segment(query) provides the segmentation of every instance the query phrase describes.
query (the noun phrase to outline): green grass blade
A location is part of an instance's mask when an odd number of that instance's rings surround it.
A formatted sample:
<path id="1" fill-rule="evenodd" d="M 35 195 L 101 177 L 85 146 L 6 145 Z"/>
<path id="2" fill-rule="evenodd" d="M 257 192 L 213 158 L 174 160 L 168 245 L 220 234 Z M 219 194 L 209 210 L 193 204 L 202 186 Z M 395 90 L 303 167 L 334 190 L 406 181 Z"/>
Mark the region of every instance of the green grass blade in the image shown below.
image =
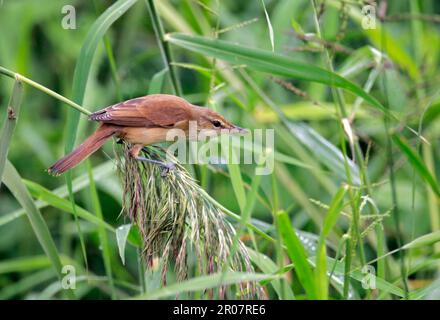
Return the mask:
<path id="1" fill-rule="evenodd" d="M 344 156 L 341 151 L 336 148 L 332 143 L 323 137 L 311 127 L 303 123 L 289 121 L 282 110 L 271 100 L 247 73 L 243 72 L 241 73 L 252 89 L 256 92 L 263 102 L 275 112 L 288 130 L 288 133 L 310 150 L 315 155 L 317 160 L 331 169 L 342 178 L 346 177 L 344 166 Z M 349 165 L 355 183 L 360 181 L 358 167 L 350 160 L 348 160 Z M 329 187 L 329 181 L 319 173 L 314 176 L 325 185 L 324 186 L 330 190 L 335 189 Z M 313 158 L 306 156 L 308 162 L 314 160 Z M 283 134 L 283 130 L 279 130 L 278 134 Z M 292 138 L 287 135 L 286 141 Z M 294 148 L 297 153 L 299 148 Z"/>
<path id="2" fill-rule="evenodd" d="M 16 125 L 17 119 L 19 115 L 21 104 L 22 94 L 23 88 L 21 82 L 16 80 L 14 84 L 13 91 L 8 104 L 7 109 L 6 117 L 0 135 L 0 188 L 1 186 L 1 179 L 4 170 L 8 152 L 9 145 L 11 141 L 14 129 Z"/>
<path id="3" fill-rule="evenodd" d="M 119 255 L 124 266 L 125 264 L 125 249 L 128 235 L 132 226 L 132 224 L 124 224 L 126 225 L 119 226 L 116 230 L 116 238 L 118 247 Z"/>
<path id="4" fill-rule="evenodd" d="M 341 213 L 342 205 L 343 200 L 347 190 L 347 186 L 342 186 L 338 191 L 333 198 L 324 221 L 323 227 L 320 235 L 318 244 L 317 253 L 315 274 L 316 278 L 317 288 L 319 299 L 328 299 L 328 284 L 327 269 L 326 262 L 327 264 L 326 247 L 326 239 L 330 233 L 332 229 L 336 223 Z"/>
<path id="5" fill-rule="evenodd" d="M 102 40 L 105 34 L 112 24 L 124 14 L 131 6 L 135 4 L 137 0 L 118 0 L 111 6 L 95 21 L 87 35 L 83 45 L 75 67 L 72 92 L 73 96 L 72 100 L 81 105 L 83 103 L 89 75 L 95 53 L 98 46 Z M 66 152 L 70 152 L 74 146 L 79 116 L 77 112 L 70 110 L 68 118 L 68 127 L 66 139 Z"/>
<path id="6" fill-rule="evenodd" d="M 149 85 L 148 94 L 155 94 L 162 93 L 162 91 L 168 70 L 169 69 L 165 68 L 155 74 L 152 78 Z"/>
<path id="7" fill-rule="evenodd" d="M 111 160 L 96 167 L 95 168 L 95 180 L 98 181 L 106 177 L 113 172 L 113 165 Z M 19 209 L 5 214 L 0 217 L 0 226 L 6 225 L 6 224 L 15 220 L 25 215 L 25 210 Z M 81 190 L 87 186 L 89 182 L 87 174 L 82 174 L 73 180 L 73 193 Z M 64 185 L 51 191 L 47 190 L 49 192 L 61 198 L 65 198 L 68 194 L 67 187 L 68 186 Z M 39 210 L 49 205 L 46 201 L 39 200 L 34 203 Z M 33 183 L 24 179 L 25 185 L 26 183 L 29 190 L 32 187 L 27 183 Z M 36 196 L 33 194 L 34 198 Z"/>
<path id="8" fill-rule="evenodd" d="M 63 211 L 73 214 L 73 209 L 71 203 L 67 200 L 62 198 L 49 190 L 38 184 L 32 181 L 24 180 L 24 182 L 32 196 L 36 198 L 46 202 L 50 205 Z M 86 210 L 77 205 L 76 206 L 75 210 L 79 217 L 102 228 L 106 228 L 107 230 L 114 231 L 113 227 L 98 217 Z"/>
<path id="9" fill-rule="evenodd" d="M 107 231 L 105 227 L 100 225 L 98 228 L 98 232 L 100 240 L 102 254 L 106 275 L 109 282 L 109 286 L 111 291 L 111 295 L 112 299 L 116 299 L 116 294 L 112 272 L 111 257 L 111 251 L 108 238 Z M 89 182 L 92 206 L 97 218 L 102 221 L 104 221 L 104 219 L 100 202 L 93 175 L 92 168 L 90 161 L 87 163 L 87 167 L 89 178 Z"/>
<path id="10" fill-rule="evenodd" d="M 110 26 L 128 10 L 138 0 L 119 0 L 111 6 L 95 21 L 87 35 L 83 45 L 75 68 L 73 82 L 73 101 L 81 105 L 83 103 L 88 80 L 93 59 L 96 50 Z M 79 119 L 79 113 L 73 110 L 69 110 L 67 118 L 65 145 L 65 154 L 69 153 L 73 148 L 75 143 Z M 87 258 L 84 241 L 75 211 L 75 204 L 72 189 L 72 172 L 68 171 L 65 176 L 70 198 L 74 212 L 75 221 L 78 231 L 84 259 L 87 266 Z"/>
<path id="11" fill-rule="evenodd" d="M 246 195 L 242 178 L 239 165 L 237 164 L 235 151 L 233 148 L 225 149 L 227 148 L 222 148 L 223 153 L 226 159 L 229 159 L 227 164 L 233 189 L 235 196 L 240 208 L 240 211 L 243 213 L 244 208 L 246 204 Z"/>
<path id="12" fill-rule="evenodd" d="M 309 126 L 303 123 L 295 123 L 289 121 L 287 125 L 291 133 L 300 141 L 307 146 L 310 151 L 326 166 L 334 171 L 341 178 L 346 179 L 346 174 L 344 170 L 344 156 L 340 150 L 321 135 L 315 130 Z M 352 177 L 353 183 L 357 185 L 360 184 L 359 169 L 357 165 L 352 160 L 348 159 L 347 161 Z"/>
<path id="13" fill-rule="evenodd" d="M 176 69 L 172 64 L 172 54 L 169 45 L 164 38 L 164 29 L 159 15 L 156 9 L 155 0 L 145 0 L 151 20 L 161 54 L 163 62 L 166 68 L 169 72 L 170 77 L 173 88 L 175 94 L 180 96 L 182 95 L 182 91 Z"/>
<path id="14" fill-rule="evenodd" d="M 405 291 L 393 284 L 381 278 L 376 276 L 374 278 L 376 287 L 381 291 L 390 293 L 402 298 L 405 297 Z M 335 272 L 341 275 L 343 274 L 345 269 L 344 262 L 337 261 L 327 256 L 327 267 L 328 272 L 332 272 L 333 266 Z M 365 281 L 366 274 L 360 271 L 356 270 L 352 270 L 349 275 L 349 277 L 359 282 Z"/>
<path id="15" fill-rule="evenodd" d="M 294 263 L 296 272 L 299 280 L 304 288 L 309 299 L 317 299 L 317 294 L 316 285 L 314 275 L 311 267 L 307 259 L 306 251 L 301 243 L 292 227 L 290 219 L 287 213 L 282 211 L 278 213 L 278 226 L 284 243 L 287 248 L 287 252 L 292 262 Z"/>
<path id="16" fill-rule="evenodd" d="M 8 160 L 5 166 L 5 171 L 3 176 L 3 180 L 5 184 L 23 208 L 25 209 L 33 230 L 37 238 L 45 253 L 48 257 L 60 280 L 63 276 L 62 271 L 62 267 L 61 260 L 56 247 L 49 230 L 40 212 L 36 207 L 29 192 L 15 168 Z M 67 292 L 70 298 L 74 298 L 74 294 L 70 289 Z"/>
<path id="17" fill-rule="evenodd" d="M 266 255 L 254 250 L 247 248 L 249 254 L 252 261 L 260 270 L 266 274 L 273 274 L 277 273 L 279 269 L 277 265 Z M 281 282 L 286 280 L 282 279 L 275 279 L 270 281 L 270 282 L 274 289 L 280 299 L 283 297 L 283 289 L 284 291 L 285 297 L 287 300 L 291 300 L 295 299 L 293 292 L 288 284 L 284 284 Z"/>
<path id="18" fill-rule="evenodd" d="M 276 279 L 278 276 L 265 274 L 235 272 L 224 275 L 219 273 L 194 278 L 167 286 L 146 294 L 135 297 L 133 299 L 158 299 L 180 294 L 186 292 L 203 291 L 207 289 L 218 287 L 220 280 L 222 285 L 238 284 L 243 282 L 269 280 Z"/>
<path id="19" fill-rule="evenodd" d="M 121 102 L 122 98 L 120 80 L 117 70 L 116 62 L 115 57 L 113 50 L 111 46 L 111 43 L 108 35 L 104 35 L 103 40 L 111 73 L 112 80 L 113 80 L 116 92 L 116 96 Z M 102 9 L 102 4 L 97 2 L 96 0 L 93 0 L 93 4 L 95 8 L 95 10 L 98 14 Z"/>
<path id="20" fill-rule="evenodd" d="M 227 263 L 223 267 L 223 275 L 226 275 L 230 265 L 232 257 L 235 255 L 240 238 L 250 221 L 251 221 L 252 211 L 256 201 L 261 180 L 261 175 L 255 174 L 252 180 L 251 189 L 247 197 L 246 195 L 242 178 L 239 166 L 234 160 L 236 156 L 234 149 L 230 147 L 228 166 L 231 179 L 233 185 L 233 189 L 239 204 L 241 212 L 241 226 L 239 230 L 234 236 L 229 256 Z M 255 238 L 252 229 L 248 228 L 250 234 L 255 246 Z M 224 281 L 222 277 L 220 281 Z M 231 164 L 231 160 L 233 160 Z"/>
<path id="21" fill-rule="evenodd" d="M 274 34 L 274 33 L 271 21 L 268 13 L 266 8 L 264 0 L 261 0 L 261 1 L 265 16 L 269 32 L 269 36 L 271 45 L 271 48 L 273 52 L 275 51 Z"/>
<path id="22" fill-rule="evenodd" d="M 440 231 L 436 231 L 419 237 L 406 244 L 401 248 L 404 249 L 404 250 L 418 248 L 432 245 L 440 241 Z"/>
<path id="23" fill-rule="evenodd" d="M 440 197 L 440 188 L 435 178 L 430 171 L 426 166 L 421 158 L 408 144 L 397 135 L 396 134 L 391 137 L 394 142 L 404 154 L 407 158 L 416 171 L 424 181 L 428 183 L 434 192 Z"/>
<path id="24" fill-rule="evenodd" d="M 50 280 L 56 276 L 52 269 L 45 269 L 34 273 L 29 276 L 25 277 L 18 281 L 13 284 L 6 287 L 0 291 L 0 299 L 5 300 L 10 299 L 24 293 L 29 292 L 35 287 Z"/>
<path id="25" fill-rule="evenodd" d="M 34 182 L 26 180 L 24 182 L 32 196 L 39 199 L 44 202 L 52 206 L 68 213 L 74 214 L 74 212 L 71 204 L 68 200 L 64 199 L 55 192 L 53 192 Z M 93 214 L 77 205 L 75 205 L 75 210 L 79 217 L 89 222 L 114 233 L 116 232 L 112 226 Z M 128 242 L 135 246 L 140 246 L 141 242 L 140 237 L 136 228 L 132 228 L 128 236 Z"/>
<path id="26" fill-rule="evenodd" d="M 43 269 L 51 267 L 51 263 L 45 255 L 37 255 L 39 256 L 23 257 L 6 260 L 2 260 L 0 263 L 0 274 L 15 272 L 26 272 Z"/>
<path id="27" fill-rule="evenodd" d="M 413 300 L 417 300 L 421 299 L 428 300 L 439 300 L 440 298 L 439 291 L 440 283 L 440 279 L 438 278 L 425 287 L 410 294 L 410 298 Z"/>
<path id="28" fill-rule="evenodd" d="M 275 75 L 320 83 L 344 89 L 362 98 L 372 106 L 380 110 L 385 114 L 396 119 L 380 102 L 357 85 L 349 81 L 337 74 L 304 62 L 295 60 L 289 57 L 260 49 L 242 46 L 226 41 L 198 36 L 176 33 L 166 34 L 166 40 L 176 45 L 198 53 L 220 59 L 235 64 L 243 64 L 252 69 L 270 74 Z"/>

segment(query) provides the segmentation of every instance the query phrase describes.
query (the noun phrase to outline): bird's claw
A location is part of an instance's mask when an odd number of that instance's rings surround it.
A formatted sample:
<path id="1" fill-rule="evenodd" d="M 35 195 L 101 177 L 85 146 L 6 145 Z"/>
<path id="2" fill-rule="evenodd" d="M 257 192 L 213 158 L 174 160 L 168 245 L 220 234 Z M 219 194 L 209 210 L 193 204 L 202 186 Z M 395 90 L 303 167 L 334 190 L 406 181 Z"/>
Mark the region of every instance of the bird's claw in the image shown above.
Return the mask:
<path id="1" fill-rule="evenodd" d="M 164 177 L 171 171 L 175 169 L 175 164 L 171 162 L 166 163 L 158 160 L 151 159 L 144 157 L 139 157 L 139 156 L 135 158 L 135 159 L 153 164 L 153 165 L 157 165 L 161 167 L 162 168 L 161 175 L 163 177 Z"/>
<path id="2" fill-rule="evenodd" d="M 169 173 L 175 169 L 175 164 L 170 162 L 168 163 L 164 163 L 162 166 L 161 178 L 162 177 L 164 177 L 168 175 L 168 173 Z"/>

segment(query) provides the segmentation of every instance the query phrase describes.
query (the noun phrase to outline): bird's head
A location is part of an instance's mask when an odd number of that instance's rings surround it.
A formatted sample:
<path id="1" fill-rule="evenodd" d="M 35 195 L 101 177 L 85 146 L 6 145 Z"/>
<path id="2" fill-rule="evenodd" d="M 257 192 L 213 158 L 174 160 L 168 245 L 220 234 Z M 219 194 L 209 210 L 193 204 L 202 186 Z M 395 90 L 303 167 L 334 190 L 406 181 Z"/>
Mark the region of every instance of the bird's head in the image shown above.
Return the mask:
<path id="1" fill-rule="evenodd" d="M 238 133 L 243 134 L 248 133 L 248 130 L 235 125 L 228 121 L 223 116 L 216 112 L 207 108 L 198 107 L 199 111 L 198 110 L 197 124 L 199 130 L 207 130 L 219 133 L 223 131 L 223 132 L 228 131 L 228 133 Z"/>

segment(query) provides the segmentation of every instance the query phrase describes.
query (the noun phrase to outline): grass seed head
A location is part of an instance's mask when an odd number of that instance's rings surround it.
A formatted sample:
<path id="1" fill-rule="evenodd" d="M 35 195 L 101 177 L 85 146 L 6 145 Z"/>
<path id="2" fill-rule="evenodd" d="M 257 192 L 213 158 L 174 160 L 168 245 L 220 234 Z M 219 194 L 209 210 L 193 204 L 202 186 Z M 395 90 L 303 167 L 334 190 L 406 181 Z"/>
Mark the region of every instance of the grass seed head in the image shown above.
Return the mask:
<path id="1" fill-rule="evenodd" d="M 118 166 L 124 189 L 123 202 L 124 211 L 134 224 L 138 226 L 143 242 L 143 255 L 148 269 L 152 267 L 154 259 L 158 257 L 161 259 L 162 273 L 162 284 L 166 285 L 166 277 L 169 266 L 173 264 L 178 282 L 188 278 L 188 254 L 191 250 L 196 256 L 198 272 L 203 275 L 221 272 L 230 255 L 235 231 L 232 225 L 225 219 L 225 215 L 219 207 L 214 204 L 201 192 L 201 188 L 182 166 L 174 158 L 175 168 L 164 177 L 160 166 L 146 162 L 139 161 L 130 156 L 129 151 L 130 146 L 124 143 L 121 152 L 117 152 Z M 229 265 L 230 271 L 243 272 L 254 272 L 247 249 L 244 244 L 240 241 Z M 256 282 L 239 284 L 237 288 L 237 293 L 240 298 L 263 298 L 262 289 Z M 164 153 L 155 147 L 147 147 L 142 151 L 146 158 L 160 160 L 165 158 Z M 227 287 L 222 286 L 217 289 L 220 298 L 225 297 Z M 207 294 L 212 297 L 213 291 L 209 290 Z"/>

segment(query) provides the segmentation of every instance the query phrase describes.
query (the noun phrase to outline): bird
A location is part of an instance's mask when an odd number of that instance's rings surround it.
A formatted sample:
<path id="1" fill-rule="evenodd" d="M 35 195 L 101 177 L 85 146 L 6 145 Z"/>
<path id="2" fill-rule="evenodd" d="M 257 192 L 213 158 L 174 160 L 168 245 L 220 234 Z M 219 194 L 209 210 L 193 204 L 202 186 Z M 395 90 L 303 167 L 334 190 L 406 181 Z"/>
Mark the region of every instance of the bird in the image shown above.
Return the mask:
<path id="1" fill-rule="evenodd" d="M 150 162 L 166 166 L 164 163 L 143 157 L 138 155 L 144 147 L 166 141 L 167 133 L 172 129 L 180 129 L 184 131 L 187 139 L 191 120 L 195 122 L 198 130 L 205 129 L 215 133 L 219 133 L 227 129 L 229 133 L 246 133 L 247 130 L 233 124 L 218 113 L 206 107 L 202 107 L 192 104 L 180 97 L 168 94 L 153 94 L 135 98 L 112 105 L 88 115 L 88 120 L 100 123 L 98 129 L 73 151 L 55 163 L 47 170 L 49 174 L 58 176 L 73 168 L 99 149 L 110 138 L 115 137 L 130 144 L 129 155 L 138 160 Z M 172 166 L 167 168 L 172 169 Z"/>

